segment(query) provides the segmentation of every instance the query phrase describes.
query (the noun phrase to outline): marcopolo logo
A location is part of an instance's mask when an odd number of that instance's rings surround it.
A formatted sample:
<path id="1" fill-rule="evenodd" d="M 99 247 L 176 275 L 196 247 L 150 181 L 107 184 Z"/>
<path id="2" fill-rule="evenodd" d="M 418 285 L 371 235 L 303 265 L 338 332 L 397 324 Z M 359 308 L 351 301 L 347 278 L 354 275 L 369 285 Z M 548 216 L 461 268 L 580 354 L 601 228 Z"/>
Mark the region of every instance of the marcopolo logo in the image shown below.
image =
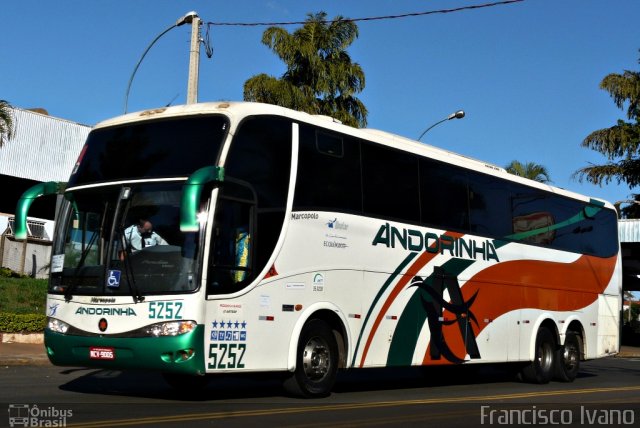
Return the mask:
<path id="1" fill-rule="evenodd" d="M 21 404 L 10 404 L 8 407 L 9 421 L 9 427 L 63 427 L 67 426 L 68 419 L 73 416 L 73 411 L 69 409 L 60 409 L 53 406 L 41 407 L 37 405 Z"/>
<path id="2" fill-rule="evenodd" d="M 498 256 L 494 244 L 489 240 L 483 240 L 456 238 L 445 234 L 438 235 L 432 232 L 423 233 L 417 230 L 409 229 L 399 229 L 388 224 L 381 225 L 372 243 L 373 246 L 384 245 L 389 248 L 401 247 L 406 250 L 420 252 L 424 251 L 436 254 L 438 253 L 443 254 L 448 253 L 453 257 L 487 261 L 494 260 L 499 263 Z"/>

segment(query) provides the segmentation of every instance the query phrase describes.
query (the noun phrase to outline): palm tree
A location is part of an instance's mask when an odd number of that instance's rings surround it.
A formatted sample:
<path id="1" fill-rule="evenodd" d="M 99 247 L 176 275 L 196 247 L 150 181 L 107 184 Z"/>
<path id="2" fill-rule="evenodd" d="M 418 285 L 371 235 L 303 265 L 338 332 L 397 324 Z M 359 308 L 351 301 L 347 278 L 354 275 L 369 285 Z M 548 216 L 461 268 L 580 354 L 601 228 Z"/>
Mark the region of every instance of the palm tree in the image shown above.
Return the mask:
<path id="1" fill-rule="evenodd" d="M 14 132 L 14 126 L 12 106 L 8 102 L 4 100 L 0 100 L 0 147 L 3 145 L 5 138 L 11 138 Z"/>
<path id="2" fill-rule="evenodd" d="M 640 72 L 627 70 L 622 74 L 613 73 L 606 76 L 600 83 L 600 88 L 606 90 L 613 99 L 617 107 L 621 109 L 627 106 L 627 121 L 618 120 L 615 126 L 594 131 L 585 138 L 581 145 L 599 152 L 606 156 L 608 162 L 602 165 L 592 165 L 581 168 L 573 175 L 578 177 L 579 181 L 585 180 L 598 185 L 606 184 L 615 179 L 618 183 L 625 182 L 630 188 L 640 184 Z"/>
<path id="3" fill-rule="evenodd" d="M 365 75 L 359 64 L 353 63 L 346 49 L 358 36 L 357 25 L 352 21 L 346 20 L 339 16 L 331 21 L 326 21 L 326 13 L 322 12 L 315 14 L 309 14 L 305 24 L 292 34 L 280 27 L 269 27 L 263 34 L 262 43 L 269 47 L 287 65 L 287 70 L 279 79 L 262 73 L 247 80 L 244 85 L 244 100 L 249 101 L 265 102 L 315 114 L 329 115 L 351 126 L 366 126 L 367 109 L 355 95 L 363 90 L 365 85 Z"/>
<path id="4" fill-rule="evenodd" d="M 510 173 L 519 176 L 523 177 L 543 183 L 551 183 L 550 176 L 547 170 L 544 166 L 537 164 L 533 162 L 528 162 L 524 164 L 516 160 L 514 160 L 508 165 L 504 168 Z"/>

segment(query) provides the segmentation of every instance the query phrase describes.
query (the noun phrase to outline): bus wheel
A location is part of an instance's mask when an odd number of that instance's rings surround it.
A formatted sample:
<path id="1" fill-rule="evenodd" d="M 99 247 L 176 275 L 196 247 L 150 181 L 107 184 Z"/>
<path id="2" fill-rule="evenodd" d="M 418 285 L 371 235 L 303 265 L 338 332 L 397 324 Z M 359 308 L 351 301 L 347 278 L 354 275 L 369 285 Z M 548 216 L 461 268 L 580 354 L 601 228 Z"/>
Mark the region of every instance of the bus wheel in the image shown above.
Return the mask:
<path id="1" fill-rule="evenodd" d="M 556 357 L 556 362 L 555 379 L 564 382 L 571 382 L 576 378 L 579 371 L 582 352 L 581 338 L 577 333 L 570 331 L 566 334 L 564 347 L 563 346 L 558 349 Z"/>
<path id="2" fill-rule="evenodd" d="M 186 392 L 197 392 L 203 390 L 208 384 L 210 379 L 206 376 L 201 376 L 181 374 L 171 373 L 162 373 L 164 379 L 171 387 L 177 391 Z"/>
<path id="3" fill-rule="evenodd" d="M 551 332 L 546 327 L 541 327 L 538 332 L 536 338 L 534 360 L 522 369 L 521 374 L 521 378 L 527 382 L 541 384 L 545 384 L 549 382 L 554 375 L 556 350 L 556 346 L 554 338 Z"/>
<path id="4" fill-rule="evenodd" d="M 313 319 L 306 323 L 301 332 L 296 355 L 296 370 L 284 381 L 284 387 L 290 394 L 307 397 L 319 397 L 328 396 L 336 380 L 338 360 L 338 349 L 335 337 L 331 329 L 323 320 Z"/>

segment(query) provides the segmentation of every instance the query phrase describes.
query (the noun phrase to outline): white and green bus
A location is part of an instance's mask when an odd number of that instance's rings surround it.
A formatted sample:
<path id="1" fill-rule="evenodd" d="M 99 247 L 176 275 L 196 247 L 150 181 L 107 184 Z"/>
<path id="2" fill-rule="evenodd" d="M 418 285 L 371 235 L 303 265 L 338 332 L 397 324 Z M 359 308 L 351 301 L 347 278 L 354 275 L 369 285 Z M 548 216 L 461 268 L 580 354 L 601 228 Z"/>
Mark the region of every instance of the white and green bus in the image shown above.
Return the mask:
<path id="1" fill-rule="evenodd" d="M 18 204 L 16 238 L 25 238 L 25 221 L 31 201 L 40 195 L 58 193 L 62 202 L 57 218 L 47 303 L 46 352 L 54 365 L 161 371 L 172 385 L 189 389 L 218 373 L 283 372 L 289 389 L 304 396 L 328 395 L 341 368 L 521 362 L 523 378 L 531 382 L 573 381 L 582 361 L 618 353 L 621 298 L 621 275 L 616 212 L 611 204 L 508 174 L 501 168 L 385 132 L 347 127 L 334 120 L 264 104 L 223 102 L 170 107 L 130 114 L 100 123 L 92 130 L 67 183 L 44 183 L 27 191 Z M 133 252 L 124 230 L 144 218 L 169 245 L 148 246 Z"/>

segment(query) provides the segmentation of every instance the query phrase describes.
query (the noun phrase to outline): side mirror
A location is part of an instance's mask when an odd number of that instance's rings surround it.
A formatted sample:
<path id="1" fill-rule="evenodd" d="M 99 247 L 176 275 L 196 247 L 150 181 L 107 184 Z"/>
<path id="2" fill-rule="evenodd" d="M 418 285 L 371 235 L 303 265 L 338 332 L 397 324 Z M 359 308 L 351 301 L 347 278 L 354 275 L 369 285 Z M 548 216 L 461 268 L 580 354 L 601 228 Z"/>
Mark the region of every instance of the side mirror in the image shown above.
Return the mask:
<path id="1" fill-rule="evenodd" d="M 16 207 L 15 222 L 14 221 L 15 228 L 14 235 L 17 240 L 23 240 L 27 238 L 27 219 L 29 208 L 35 199 L 42 196 L 57 194 L 63 191 L 66 185 L 64 182 L 59 182 L 51 181 L 49 182 L 39 183 L 26 190 L 19 199 Z"/>
<path id="2" fill-rule="evenodd" d="M 224 168 L 217 166 L 209 166 L 200 169 L 191 174 L 183 187 L 180 210 L 180 230 L 183 232 L 195 232 L 199 230 L 199 224 L 197 216 L 202 189 L 206 183 L 215 182 L 224 182 Z"/>

